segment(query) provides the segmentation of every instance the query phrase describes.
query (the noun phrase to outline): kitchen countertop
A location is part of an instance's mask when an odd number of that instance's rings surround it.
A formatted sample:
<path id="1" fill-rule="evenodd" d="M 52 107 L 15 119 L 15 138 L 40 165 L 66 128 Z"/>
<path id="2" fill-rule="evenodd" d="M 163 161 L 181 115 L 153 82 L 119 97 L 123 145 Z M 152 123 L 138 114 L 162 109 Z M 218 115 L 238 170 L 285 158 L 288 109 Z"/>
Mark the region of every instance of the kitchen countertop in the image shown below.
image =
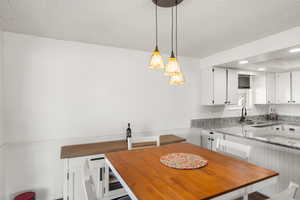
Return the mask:
<path id="1" fill-rule="evenodd" d="M 110 152 L 114 152 L 118 151 L 127 150 L 128 146 L 126 140 L 114 140 L 116 141 L 111 141 L 95 143 L 85 144 L 73 145 L 65 146 L 61 147 L 61 159 L 72 158 L 84 156 L 94 155 L 107 153 Z M 186 141 L 186 139 L 179 137 L 175 135 L 161 135 L 160 138 L 160 144 L 163 145 L 182 142 Z M 144 146 L 149 146 L 155 144 L 151 142 L 143 142 L 145 143 L 140 143 L 134 144 L 135 147 Z"/>
<path id="2" fill-rule="evenodd" d="M 260 122 L 257 124 L 252 125 L 242 124 L 229 127 L 217 128 L 208 129 L 214 132 L 218 132 L 227 135 L 235 136 L 258 141 L 286 147 L 300 150 L 300 126 L 299 122 L 275 121 L 267 121 L 263 122 Z"/>

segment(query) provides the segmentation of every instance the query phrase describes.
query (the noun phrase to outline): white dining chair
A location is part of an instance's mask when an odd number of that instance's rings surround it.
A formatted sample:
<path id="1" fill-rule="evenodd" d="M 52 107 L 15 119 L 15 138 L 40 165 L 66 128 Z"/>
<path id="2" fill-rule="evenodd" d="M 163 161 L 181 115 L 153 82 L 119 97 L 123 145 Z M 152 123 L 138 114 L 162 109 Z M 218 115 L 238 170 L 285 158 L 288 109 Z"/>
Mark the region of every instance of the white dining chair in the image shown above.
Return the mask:
<path id="1" fill-rule="evenodd" d="M 216 151 L 219 152 L 236 157 L 243 160 L 248 161 L 249 161 L 249 159 L 251 151 L 251 146 L 246 145 L 238 143 L 231 141 L 225 140 L 218 138 L 217 141 L 216 147 Z"/>
<path id="2" fill-rule="evenodd" d="M 251 146 L 246 145 L 218 138 L 217 141 L 216 147 L 216 151 L 231 156 L 241 159 L 245 161 L 249 161 L 251 150 Z M 248 200 L 248 194 L 246 191 L 243 196 L 243 200 Z"/>
<path id="3" fill-rule="evenodd" d="M 90 171 L 88 160 L 87 159 L 84 163 L 82 172 L 83 170 L 82 176 L 84 192 L 85 200 L 97 200 L 96 188 Z"/>
<path id="4" fill-rule="evenodd" d="M 295 200 L 295 199 L 299 186 L 298 184 L 291 182 L 290 181 L 289 187 L 285 190 L 281 192 L 270 197 L 269 200 Z"/>
<path id="5" fill-rule="evenodd" d="M 151 142 L 155 143 L 155 146 L 160 146 L 160 136 L 147 136 L 145 137 L 134 137 L 128 138 L 127 142 L 128 144 L 128 150 L 136 149 L 141 148 L 149 147 L 149 145 L 145 144 L 144 147 L 142 143 L 146 143 Z M 132 147 L 137 143 L 141 143 L 142 144 L 138 146 L 140 147 Z"/>

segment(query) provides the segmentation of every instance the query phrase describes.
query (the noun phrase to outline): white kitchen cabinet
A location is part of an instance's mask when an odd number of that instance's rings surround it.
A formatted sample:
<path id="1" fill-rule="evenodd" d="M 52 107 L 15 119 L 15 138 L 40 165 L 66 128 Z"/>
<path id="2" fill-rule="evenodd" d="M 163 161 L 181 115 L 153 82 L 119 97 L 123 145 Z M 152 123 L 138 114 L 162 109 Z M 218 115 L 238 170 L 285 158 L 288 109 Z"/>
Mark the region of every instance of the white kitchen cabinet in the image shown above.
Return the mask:
<path id="1" fill-rule="evenodd" d="M 300 102 L 300 71 L 295 71 L 293 72 L 292 73 L 292 103 L 294 103 L 299 104 Z"/>
<path id="2" fill-rule="evenodd" d="M 286 72 L 282 73 L 277 73 L 276 78 L 276 95 L 277 103 L 280 104 L 287 104 L 291 102 L 291 73 L 289 72 Z"/>
<path id="3" fill-rule="evenodd" d="M 214 88 L 213 86 L 214 91 L 213 94 L 214 104 L 225 104 L 226 100 L 226 69 L 222 68 L 213 68 L 214 72 L 213 73 L 213 82 Z"/>
<path id="4" fill-rule="evenodd" d="M 202 95 L 201 97 L 203 106 L 204 105 L 213 105 L 224 104 L 226 100 L 226 73 L 225 69 L 221 68 L 209 67 L 211 68 L 206 68 L 201 71 L 201 82 Z"/>
<path id="5" fill-rule="evenodd" d="M 216 67 L 210 67 L 212 68 L 207 68 L 202 70 L 201 74 L 202 100 L 202 104 L 205 105 L 218 105 L 233 104 L 237 104 L 238 102 L 238 74 L 236 70 Z"/>
<path id="6" fill-rule="evenodd" d="M 266 73 L 266 88 L 267 102 L 265 103 L 270 104 L 275 104 L 276 102 L 276 73 Z"/>
<path id="7" fill-rule="evenodd" d="M 265 73 L 261 73 L 254 76 L 253 77 L 253 94 L 254 104 L 266 104 L 267 102 L 267 96 L 266 75 Z"/>
<path id="8" fill-rule="evenodd" d="M 233 105 L 237 105 L 238 103 L 239 98 L 238 87 L 238 71 L 233 69 L 227 69 L 227 99 L 226 97 L 227 104 Z"/>
<path id="9" fill-rule="evenodd" d="M 104 155 L 100 154 L 102 155 L 97 155 L 81 157 L 64 159 L 65 166 L 64 171 L 64 190 L 63 199 L 70 200 L 85 200 L 82 175 L 83 174 L 82 170 L 83 168 L 84 162 L 88 161 L 92 175 L 93 180 L 95 184 L 96 189 L 97 199 L 104 200 L 108 200 L 122 196 L 127 195 L 123 188 L 111 191 L 109 187 L 109 180 L 108 175 L 109 171 L 105 165 Z"/>
<path id="10" fill-rule="evenodd" d="M 274 73 L 259 73 L 254 76 L 253 77 L 253 94 L 254 104 L 275 104 L 276 102 L 276 74 Z"/>

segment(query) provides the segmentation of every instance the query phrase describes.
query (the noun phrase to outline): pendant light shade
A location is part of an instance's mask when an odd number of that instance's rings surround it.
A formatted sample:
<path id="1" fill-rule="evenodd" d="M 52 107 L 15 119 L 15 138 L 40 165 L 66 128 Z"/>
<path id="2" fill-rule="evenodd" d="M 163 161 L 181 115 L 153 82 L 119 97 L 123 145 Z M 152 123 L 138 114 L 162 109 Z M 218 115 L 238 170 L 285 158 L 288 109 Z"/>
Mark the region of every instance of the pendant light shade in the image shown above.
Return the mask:
<path id="1" fill-rule="evenodd" d="M 171 76 L 169 83 L 171 85 L 181 85 L 186 83 L 184 77 L 182 73 L 181 72 L 176 75 Z"/>
<path id="2" fill-rule="evenodd" d="M 152 53 L 150 60 L 150 65 L 148 67 L 152 69 L 164 69 L 164 65 L 162 57 L 158 48 L 158 24 L 157 7 L 157 0 L 156 0 L 155 13 L 155 18 L 156 34 L 156 45 L 155 49 Z"/>
<path id="3" fill-rule="evenodd" d="M 164 69 L 164 65 L 162 56 L 161 55 L 159 49 L 158 51 L 158 47 L 156 47 L 156 49 L 152 52 L 152 56 L 151 56 L 149 68 L 154 69 Z"/>
<path id="4" fill-rule="evenodd" d="M 165 68 L 165 75 L 170 76 L 174 76 L 179 74 L 180 72 L 180 67 L 176 57 L 175 58 L 173 51 L 172 53 Z"/>

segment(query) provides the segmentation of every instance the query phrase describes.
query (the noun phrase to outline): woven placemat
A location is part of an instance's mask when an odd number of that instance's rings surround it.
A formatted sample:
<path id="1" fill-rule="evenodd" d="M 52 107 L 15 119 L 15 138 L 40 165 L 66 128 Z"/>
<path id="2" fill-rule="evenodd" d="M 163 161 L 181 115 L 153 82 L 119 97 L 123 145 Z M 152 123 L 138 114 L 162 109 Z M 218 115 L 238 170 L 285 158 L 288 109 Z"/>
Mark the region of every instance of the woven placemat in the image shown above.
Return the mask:
<path id="1" fill-rule="evenodd" d="M 195 169 L 203 167 L 209 162 L 200 156 L 194 154 L 184 153 L 172 153 L 163 156 L 160 158 L 160 162 L 166 166 L 171 168 L 182 169 Z"/>

